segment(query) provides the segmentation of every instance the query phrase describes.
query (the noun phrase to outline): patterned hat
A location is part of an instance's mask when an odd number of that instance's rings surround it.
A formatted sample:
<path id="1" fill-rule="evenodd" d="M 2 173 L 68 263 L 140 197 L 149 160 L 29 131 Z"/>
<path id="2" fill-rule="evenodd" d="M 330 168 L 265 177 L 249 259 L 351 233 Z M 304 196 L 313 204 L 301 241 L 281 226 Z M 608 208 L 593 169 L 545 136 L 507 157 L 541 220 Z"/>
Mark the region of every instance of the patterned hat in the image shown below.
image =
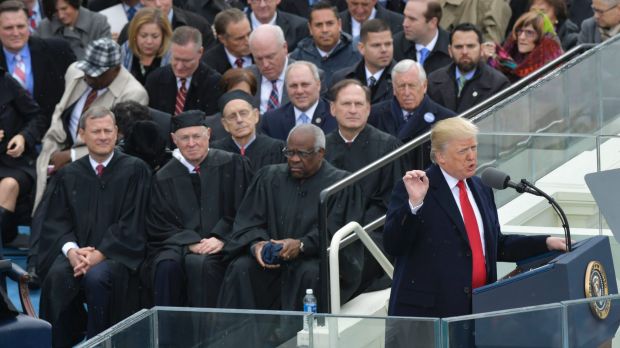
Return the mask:
<path id="1" fill-rule="evenodd" d="M 86 49 L 85 56 L 83 60 L 78 61 L 76 67 L 81 70 L 87 75 L 93 77 L 98 77 L 110 68 L 120 65 L 121 60 L 120 49 L 119 45 L 116 42 L 109 38 L 103 38 L 90 42 Z"/>

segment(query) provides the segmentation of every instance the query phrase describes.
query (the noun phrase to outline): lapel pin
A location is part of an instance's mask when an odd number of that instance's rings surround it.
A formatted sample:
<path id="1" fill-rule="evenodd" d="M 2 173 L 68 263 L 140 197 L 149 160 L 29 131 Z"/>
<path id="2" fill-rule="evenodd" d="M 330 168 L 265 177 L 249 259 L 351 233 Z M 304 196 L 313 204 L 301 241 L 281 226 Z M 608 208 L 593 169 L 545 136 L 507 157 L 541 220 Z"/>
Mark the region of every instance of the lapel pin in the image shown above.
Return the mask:
<path id="1" fill-rule="evenodd" d="M 431 123 L 435 121 L 435 117 L 433 113 L 428 112 L 426 113 L 425 113 L 423 117 L 424 119 L 427 123 Z"/>
<path id="2" fill-rule="evenodd" d="M 478 92 L 476 91 L 474 91 L 472 95 L 474 96 L 472 97 L 477 97 L 478 96 Z"/>
<path id="3" fill-rule="evenodd" d="M 314 123 L 319 124 L 320 124 L 322 120 L 321 119 L 320 117 L 317 117 L 314 122 Z"/>

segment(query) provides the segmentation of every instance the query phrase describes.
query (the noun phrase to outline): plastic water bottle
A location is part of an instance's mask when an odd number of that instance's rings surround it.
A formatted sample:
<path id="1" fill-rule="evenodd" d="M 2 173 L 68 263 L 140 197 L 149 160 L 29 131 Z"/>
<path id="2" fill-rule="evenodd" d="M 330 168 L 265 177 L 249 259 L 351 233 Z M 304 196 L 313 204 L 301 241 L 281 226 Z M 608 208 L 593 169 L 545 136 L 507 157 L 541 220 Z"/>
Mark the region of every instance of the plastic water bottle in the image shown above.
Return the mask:
<path id="1" fill-rule="evenodd" d="M 307 289 L 306 294 L 303 299 L 303 307 L 304 305 L 303 311 L 306 312 L 314 314 L 318 313 L 317 312 L 317 300 L 313 293 L 313 289 Z M 309 330 L 308 323 L 308 316 L 304 316 L 303 328 L 306 332 L 307 331 Z"/>

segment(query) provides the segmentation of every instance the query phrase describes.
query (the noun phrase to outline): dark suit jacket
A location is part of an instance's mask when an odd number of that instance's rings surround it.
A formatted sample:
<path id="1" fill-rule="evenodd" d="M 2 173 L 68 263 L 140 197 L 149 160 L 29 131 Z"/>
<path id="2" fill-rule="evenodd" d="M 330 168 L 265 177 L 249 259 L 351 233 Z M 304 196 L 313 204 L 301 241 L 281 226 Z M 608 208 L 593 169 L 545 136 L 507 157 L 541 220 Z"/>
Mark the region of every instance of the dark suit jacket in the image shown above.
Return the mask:
<path id="1" fill-rule="evenodd" d="M 397 183 L 390 201 L 384 231 L 384 245 L 387 252 L 396 258 L 394 274 L 389 306 L 389 315 L 432 317 L 445 317 L 471 314 L 471 280 L 472 269 L 471 252 L 465 226 L 457 205 L 443 174 L 437 165 L 433 165 L 426 171 L 429 182 L 429 188 L 422 206 L 416 215 L 412 215 L 408 201 L 408 195 L 402 180 Z M 498 217 L 492 189 L 483 185 L 478 177 L 467 178 L 467 183 L 474 197 L 483 221 L 487 275 L 487 284 L 497 281 L 496 261 L 515 261 L 547 251 L 545 240 L 547 236 L 528 237 L 516 235 L 503 235 L 500 230 Z"/>
<path id="2" fill-rule="evenodd" d="M 225 50 L 224 46 L 219 42 L 212 47 L 203 54 L 202 61 L 205 64 L 211 67 L 223 75 L 227 70 L 232 68 L 227 56 Z M 250 54 L 250 58 L 253 60 L 252 56 Z"/>
<path id="3" fill-rule="evenodd" d="M 76 60 L 76 58 L 70 46 L 66 41 L 59 39 L 43 39 L 31 35 L 28 41 L 28 45 L 30 50 L 33 80 L 33 96 L 35 100 L 41 108 L 41 112 L 45 115 L 46 121 L 45 130 L 49 127 L 51 116 L 56 105 L 60 100 L 64 91 L 65 81 L 64 76 L 68 66 Z M 6 58 L 2 49 L 0 49 L 0 67 L 6 70 L 7 66 Z"/>
<path id="4" fill-rule="evenodd" d="M 284 32 L 285 39 L 288 45 L 288 51 L 291 52 L 296 48 L 298 42 L 309 35 L 308 22 L 306 19 L 299 16 L 278 10 L 276 11 L 277 15 L 275 25 L 279 26 Z M 250 15 L 252 11 L 248 11 L 248 20 L 252 23 Z"/>
<path id="5" fill-rule="evenodd" d="M 263 134 L 264 134 L 276 139 L 286 140 L 290 131 L 295 125 L 295 120 L 294 107 L 290 101 L 279 108 L 274 110 L 269 111 L 264 114 L 261 119 L 261 127 Z M 337 128 L 337 123 L 334 117 L 331 115 L 328 101 L 322 98 L 320 98 L 311 123 L 321 128 L 325 134 L 329 133 Z"/>
<path id="6" fill-rule="evenodd" d="M 310 8 L 307 0 L 286 0 L 279 3 L 278 9 L 301 17 L 309 19 L 310 12 Z M 347 7 L 345 1 L 339 0 L 325 0 L 328 2 L 337 7 L 339 11 L 344 11 Z M 393 1 L 402 1 L 400 0 L 390 0 Z"/>
<path id="7" fill-rule="evenodd" d="M 203 46 L 206 50 L 213 46 L 216 42 L 211 28 L 211 24 L 204 18 L 187 10 L 182 9 L 176 6 L 173 6 L 173 16 L 171 25 L 173 30 L 181 26 L 190 26 L 196 28 L 201 32 L 203 41 Z M 129 22 L 122 29 L 118 39 L 119 46 L 128 40 L 128 32 Z"/>
<path id="8" fill-rule="evenodd" d="M 453 62 L 448 52 L 449 40 L 449 33 L 440 28 L 438 39 L 435 46 L 423 64 L 425 71 L 428 74 L 440 68 L 448 65 Z M 394 35 L 394 58 L 396 61 L 400 61 L 404 59 L 411 59 L 417 61 L 415 42 L 407 40 L 403 32 Z"/>
<path id="9" fill-rule="evenodd" d="M 214 114 L 218 111 L 217 102 L 222 93 L 219 87 L 220 74 L 202 63 L 199 66 L 192 76 L 191 82 L 185 100 L 184 110 L 202 110 L 208 115 Z M 173 115 L 176 103 L 177 87 L 176 78 L 170 65 L 155 69 L 147 78 L 145 85 L 149 98 L 149 106 L 156 109 Z"/>
<path id="10" fill-rule="evenodd" d="M 404 17 L 402 14 L 391 11 L 386 9 L 383 6 L 377 5 L 375 7 L 377 12 L 376 13 L 375 19 L 380 19 L 384 21 L 390 28 L 393 35 L 403 30 L 402 24 L 403 26 Z M 342 31 L 352 35 L 352 21 L 351 16 L 348 10 L 340 12 Z"/>
<path id="11" fill-rule="evenodd" d="M 166 144 L 169 148 L 172 143 L 170 134 L 171 132 L 171 114 L 166 113 L 153 108 L 149 108 L 149 113 L 153 121 L 158 125 L 159 131 L 160 136 L 164 139 L 166 139 Z"/>
<path id="12" fill-rule="evenodd" d="M 457 98 L 457 84 L 455 72 L 456 66 L 454 63 L 450 65 L 437 70 L 428 76 L 428 86 L 427 95 L 434 101 L 441 105 L 458 113 L 462 113 L 477 104 L 487 99 L 510 85 L 509 80 L 502 73 L 486 64 L 479 64 L 477 70 L 469 81 L 467 81 L 459 98 Z"/>
<path id="13" fill-rule="evenodd" d="M 210 23 L 214 23 L 214 17 L 220 12 L 227 9 L 234 7 L 241 9 L 243 9 L 243 4 L 236 1 L 233 1 L 231 5 L 225 0 L 188 0 L 185 4 L 184 8 L 193 12 L 194 13 L 203 17 Z"/>
<path id="14" fill-rule="evenodd" d="M 371 104 L 375 104 L 381 102 L 392 99 L 393 95 L 391 75 L 391 70 L 396 63 L 396 61 L 392 61 L 390 65 L 386 67 L 380 78 L 371 90 Z M 367 80 L 364 60 L 362 59 L 359 63 L 353 66 L 341 69 L 334 72 L 331 82 L 332 86 L 336 83 L 344 79 L 350 78 L 359 80 L 362 84 L 367 85 Z"/>
<path id="15" fill-rule="evenodd" d="M 395 97 L 391 100 L 382 102 L 372 106 L 369 118 L 368 123 L 382 131 L 393 135 L 404 143 L 408 142 L 430 130 L 433 124 L 438 121 L 457 115 L 452 111 L 447 109 L 436 103 L 427 96 L 425 96 L 421 103 L 410 118 L 405 123 L 402 110 L 398 102 Z M 410 153 L 405 160 L 411 168 L 419 169 L 423 169 L 431 164 L 430 157 L 430 141 L 423 144 Z"/>

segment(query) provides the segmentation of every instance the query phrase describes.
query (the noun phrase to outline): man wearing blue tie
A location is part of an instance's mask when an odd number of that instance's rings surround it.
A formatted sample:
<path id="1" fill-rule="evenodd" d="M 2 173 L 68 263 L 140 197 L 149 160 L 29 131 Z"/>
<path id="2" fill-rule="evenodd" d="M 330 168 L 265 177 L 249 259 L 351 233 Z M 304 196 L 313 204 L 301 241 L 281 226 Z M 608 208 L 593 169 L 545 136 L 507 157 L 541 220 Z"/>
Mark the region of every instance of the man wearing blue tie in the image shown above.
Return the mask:
<path id="1" fill-rule="evenodd" d="M 442 10 L 440 4 L 433 0 L 429 1 L 423 0 L 411 0 L 407 2 L 404 12 L 403 31 L 394 35 L 394 60 L 399 61 L 406 59 L 412 59 L 420 63 L 428 74 L 444 66 L 449 65 L 452 61 L 448 52 L 449 40 L 449 34 L 438 26 L 442 16 Z"/>
<path id="2" fill-rule="evenodd" d="M 321 83 L 318 68 L 312 63 L 304 61 L 298 61 L 288 65 L 285 74 L 285 79 L 286 90 L 289 97 L 290 101 L 279 108 L 266 112 L 262 118 L 261 128 L 265 134 L 277 139 L 286 140 L 287 136 L 291 129 L 297 125 L 304 124 L 313 124 L 321 128 L 324 132 L 328 133 L 336 129 L 337 124 L 329 109 L 329 103 L 324 99 L 320 97 L 321 87 Z"/>

